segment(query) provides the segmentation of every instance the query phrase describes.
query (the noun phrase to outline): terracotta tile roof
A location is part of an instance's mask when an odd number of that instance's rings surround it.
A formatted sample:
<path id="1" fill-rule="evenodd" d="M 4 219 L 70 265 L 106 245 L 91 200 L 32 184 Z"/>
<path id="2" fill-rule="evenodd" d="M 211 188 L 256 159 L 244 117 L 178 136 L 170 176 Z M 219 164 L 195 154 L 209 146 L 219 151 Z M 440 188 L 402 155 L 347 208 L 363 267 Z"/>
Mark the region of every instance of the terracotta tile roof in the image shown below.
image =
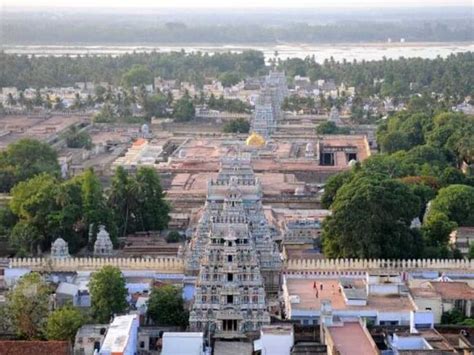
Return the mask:
<path id="1" fill-rule="evenodd" d="M 443 299 L 456 300 L 454 299 L 474 300 L 474 289 L 465 282 L 430 282 L 431 287 L 440 294 Z"/>
<path id="2" fill-rule="evenodd" d="M 0 343 L 0 354 L 3 355 L 72 355 L 72 350 L 68 341 L 5 341 L 1 340 Z"/>

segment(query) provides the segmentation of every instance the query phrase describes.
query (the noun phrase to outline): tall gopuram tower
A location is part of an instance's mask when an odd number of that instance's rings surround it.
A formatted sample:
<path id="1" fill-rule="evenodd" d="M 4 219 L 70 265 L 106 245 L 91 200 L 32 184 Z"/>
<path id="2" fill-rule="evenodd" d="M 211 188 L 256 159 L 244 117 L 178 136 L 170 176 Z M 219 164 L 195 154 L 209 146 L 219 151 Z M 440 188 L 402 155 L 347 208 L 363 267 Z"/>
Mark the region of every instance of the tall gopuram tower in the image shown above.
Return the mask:
<path id="1" fill-rule="evenodd" d="M 279 283 L 279 272 L 281 268 L 281 259 L 276 245 L 273 241 L 261 204 L 261 186 L 252 169 L 249 155 L 223 159 L 217 179 L 209 182 L 207 201 L 202 215 L 191 242 L 186 245 L 185 256 L 188 274 L 197 275 L 195 298 L 190 317 L 190 325 L 192 330 L 212 331 L 216 337 L 237 337 L 248 331 L 253 331 L 270 322 L 266 297 L 266 292 L 277 292 Z"/>

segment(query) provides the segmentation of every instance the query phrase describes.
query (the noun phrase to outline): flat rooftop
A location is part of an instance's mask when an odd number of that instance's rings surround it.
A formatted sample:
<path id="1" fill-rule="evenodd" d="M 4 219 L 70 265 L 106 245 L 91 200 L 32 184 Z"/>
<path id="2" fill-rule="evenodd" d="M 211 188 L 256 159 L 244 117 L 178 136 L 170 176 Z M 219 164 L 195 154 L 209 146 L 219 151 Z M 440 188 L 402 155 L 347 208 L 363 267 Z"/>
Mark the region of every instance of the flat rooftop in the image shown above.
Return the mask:
<path id="1" fill-rule="evenodd" d="M 367 300 L 367 305 L 363 306 L 357 306 L 347 305 L 340 289 L 341 282 L 336 279 L 300 279 L 286 278 L 287 289 L 290 296 L 294 295 L 299 296 L 300 302 L 291 304 L 293 309 L 308 310 L 321 310 L 321 305 L 323 300 L 331 300 L 332 310 L 376 310 L 384 312 L 410 311 L 415 310 L 415 307 L 407 296 L 395 295 L 373 295 L 369 294 Z M 352 280 L 356 286 L 361 287 L 364 280 L 360 279 L 358 280 Z"/>
<path id="2" fill-rule="evenodd" d="M 474 289 L 465 282 L 450 281 L 444 282 L 430 282 L 430 286 L 444 299 L 456 300 L 457 299 L 470 300 L 474 300 Z"/>
<path id="3" fill-rule="evenodd" d="M 353 322 L 344 322 L 344 324 L 339 326 L 331 326 L 327 328 L 336 349 L 339 355 L 362 355 L 379 354 L 375 346 L 371 341 L 368 334 L 364 330 L 360 323 L 355 321 Z"/>

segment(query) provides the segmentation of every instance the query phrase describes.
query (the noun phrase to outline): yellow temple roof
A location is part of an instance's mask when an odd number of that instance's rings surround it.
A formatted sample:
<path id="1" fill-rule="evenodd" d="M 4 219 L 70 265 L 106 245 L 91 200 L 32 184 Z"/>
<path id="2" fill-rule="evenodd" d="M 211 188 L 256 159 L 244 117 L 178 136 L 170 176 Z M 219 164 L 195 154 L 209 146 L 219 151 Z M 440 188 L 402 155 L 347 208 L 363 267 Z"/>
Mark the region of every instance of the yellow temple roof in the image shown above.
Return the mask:
<path id="1" fill-rule="evenodd" d="M 265 145 L 266 143 L 265 139 L 260 135 L 257 133 L 253 132 L 246 140 L 246 145 L 248 146 L 257 147 L 261 147 Z"/>

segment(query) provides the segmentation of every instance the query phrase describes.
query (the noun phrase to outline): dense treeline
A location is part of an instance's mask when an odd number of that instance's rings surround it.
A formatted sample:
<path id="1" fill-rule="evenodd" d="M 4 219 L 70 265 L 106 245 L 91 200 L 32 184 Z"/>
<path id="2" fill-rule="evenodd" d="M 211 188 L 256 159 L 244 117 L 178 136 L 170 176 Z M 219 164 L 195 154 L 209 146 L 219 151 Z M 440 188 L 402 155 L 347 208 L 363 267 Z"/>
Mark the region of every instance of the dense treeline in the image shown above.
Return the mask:
<path id="1" fill-rule="evenodd" d="M 130 19 L 122 18 L 116 21 L 102 17 L 98 18 L 92 16 L 72 19 L 67 16 L 57 16 L 46 19 L 33 20 L 28 17 L 4 17 L 4 42 L 10 44 L 53 44 L 64 43 L 71 44 L 137 43 L 141 44 L 148 43 L 276 43 L 286 42 L 323 43 L 385 41 L 389 38 L 396 40 L 403 38 L 409 41 L 470 41 L 474 39 L 471 25 L 468 19 L 455 21 L 445 21 L 433 20 L 429 22 L 419 21 L 355 21 L 351 20 L 339 21 L 326 24 L 309 24 L 297 19 L 292 23 L 281 25 L 270 25 L 254 22 L 243 25 L 239 23 L 196 24 L 188 25 L 182 22 L 174 22 L 144 21 L 140 18 Z"/>
<path id="2" fill-rule="evenodd" d="M 182 81 L 189 81 L 202 87 L 206 78 L 238 73 L 242 77 L 258 75 L 266 71 L 263 53 L 255 51 L 247 51 L 240 54 L 186 54 L 182 52 L 168 53 L 128 54 L 117 57 L 86 56 L 77 58 L 65 57 L 38 57 L 16 56 L 0 53 L 0 86 L 15 86 L 21 89 L 32 87 L 72 86 L 75 82 L 86 81 L 99 82 L 103 81 L 118 85 L 131 86 L 138 83 L 143 84 L 151 83 L 154 76 Z M 320 79 L 333 80 L 338 84 L 343 83 L 348 86 L 355 86 L 359 95 L 364 98 L 373 95 L 398 99 L 405 99 L 414 94 L 422 92 L 442 95 L 447 107 L 452 104 L 460 102 L 468 95 L 474 96 L 474 52 L 468 52 L 434 60 L 417 58 L 363 62 L 337 62 L 328 59 L 322 64 L 318 64 L 312 56 L 305 59 L 292 58 L 278 63 L 279 69 L 284 70 L 290 79 L 296 75 L 309 76 L 312 81 Z"/>
<path id="3" fill-rule="evenodd" d="M 469 95 L 474 95 L 474 52 L 468 52 L 460 54 L 453 54 L 444 59 L 439 57 L 433 60 L 418 58 L 401 58 L 397 60 L 387 59 L 379 61 L 345 62 L 337 62 L 333 60 L 327 60 L 322 64 L 316 63 L 315 58 L 309 57 L 305 59 L 292 58 L 278 63 L 278 67 L 286 72 L 288 77 L 292 78 L 296 75 L 309 76 L 312 81 L 320 79 L 333 80 L 338 84 L 343 83 L 348 86 L 355 86 L 358 93 L 362 96 L 378 95 L 385 97 L 406 98 L 413 94 L 422 92 L 443 94 L 446 98 L 452 97 L 456 101 L 462 100 Z"/>
<path id="4" fill-rule="evenodd" d="M 146 73 L 148 83 L 152 83 L 154 77 L 192 82 L 199 86 L 203 85 L 207 77 L 217 77 L 223 73 L 230 72 L 245 76 L 252 76 L 265 72 L 265 63 L 263 53 L 256 51 L 246 51 L 240 54 L 226 53 L 211 55 L 204 53 L 187 54 L 183 52 L 163 53 L 134 53 L 116 57 L 108 56 L 56 57 L 34 57 L 10 55 L 0 52 L 0 87 L 16 86 L 20 89 L 32 88 L 73 86 L 77 82 L 106 82 L 116 85 L 135 85 L 134 79 L 141 79 L 142 73 Z M 132 68 L 131 79 L 127 76 Z"/>
<path id="5" fill-rule="evenodd" d="M 459 257 L 459 251 L 448 248 L 449 234 L 458 226 L 474 225 L 474 173 L 471 168 L 474 161 L 474 116 L 445 112 L 435 112 L 426 107 L 409 105 L 413 110 L 396 114 L 381 126 L 378 134 L 384 153 L 373 156 L 349 171 L 331 177 L 326 184 L 322 203 L 334 213 L 325 220 L 323 227 L 324 254 L 330 257 L 380 258 Z M 423 223 L 418 225 L 417 219 Z"/>

